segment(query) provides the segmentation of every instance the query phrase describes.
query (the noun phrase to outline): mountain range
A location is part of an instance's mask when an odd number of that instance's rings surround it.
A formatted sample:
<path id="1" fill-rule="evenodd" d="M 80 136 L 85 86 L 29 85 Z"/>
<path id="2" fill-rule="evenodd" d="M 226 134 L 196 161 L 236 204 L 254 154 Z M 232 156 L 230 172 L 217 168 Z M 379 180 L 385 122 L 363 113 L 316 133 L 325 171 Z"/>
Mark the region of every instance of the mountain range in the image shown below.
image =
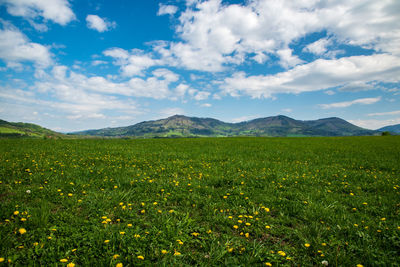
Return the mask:
<path id="1" fill-rule="evenodd" d="M 76 135 L 111 137 L 142 137 L 146 138 L 163 137 L 197 137 L 208 136 L 213 137 L 236 136 L 350 136 L 373 135 L 380 135 L 379 131 L 365 129 L 354 125 L 342 119 L 336 117 L 304 121 L 295 119 L 281 115 L 256 119 L 237 123 L 229 123 L 210 118 L 205 118 L 189 117 L 181 115 L 175 115 L 164 119 L 142 122 L 126 127 L 107 128 L 69 133 Z"/>

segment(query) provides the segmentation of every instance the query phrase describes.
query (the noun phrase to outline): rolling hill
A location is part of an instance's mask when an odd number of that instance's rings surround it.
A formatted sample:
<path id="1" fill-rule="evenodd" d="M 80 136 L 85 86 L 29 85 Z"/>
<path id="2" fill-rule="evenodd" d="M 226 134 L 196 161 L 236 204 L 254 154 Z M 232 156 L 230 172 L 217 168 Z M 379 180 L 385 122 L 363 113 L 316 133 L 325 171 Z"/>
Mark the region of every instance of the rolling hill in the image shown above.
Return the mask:
<path id="1" fill-rule="evenodd" d="M 0 119 L 0 137 L 20 137 L 43 138 L 61 138 L 66 136 L 66 135 L 47 129 L 35 124 L 18 122 L 17 123 L 13 122 L 8 122 Z"/>
<path id="2" fill-rule="evenodd" d="M 380 133 L 377 131 L 369 130 L 361 128 L 339 118 L 329 118 L 305 121 L 297 120 L 281 115 L 263 118 L 237 123 L 229 123 L 210 118 L 205 118 L 189 117 L 181 115 L 176 115 L 163 119 L 151 121 L 145 121 L 131 126 L 112 128 L 107 128 L 77 132 L 70 134 L 81 135 L 112 137 L 183 137 L 222 136 L 345 136 L 376 135 Z"/>
<path id="3" fill-rule="evenodd" d="M 378 130 L 378 131 L 385 132 L 385 131 L 396 134 L 400 134 L 400 124 L 395 124 L 397 125 L 392 125 L 383 127 L 379 129 Z"/>

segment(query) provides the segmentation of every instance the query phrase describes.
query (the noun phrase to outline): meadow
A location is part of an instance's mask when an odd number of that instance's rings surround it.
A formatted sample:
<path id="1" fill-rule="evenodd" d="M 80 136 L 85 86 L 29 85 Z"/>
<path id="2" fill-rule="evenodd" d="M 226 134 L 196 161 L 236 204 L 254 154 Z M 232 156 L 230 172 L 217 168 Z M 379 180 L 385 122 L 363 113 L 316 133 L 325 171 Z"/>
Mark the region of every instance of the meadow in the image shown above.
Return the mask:
<path id="1" fill-rule="evenodd" d="M 68 140 L 0 139 L 0 266 L 179 266 L 340 266 L 400 266 L 400 138 L 395 136 L 380 137 L 292 138 L 218 138 L 113 140 Z"/>

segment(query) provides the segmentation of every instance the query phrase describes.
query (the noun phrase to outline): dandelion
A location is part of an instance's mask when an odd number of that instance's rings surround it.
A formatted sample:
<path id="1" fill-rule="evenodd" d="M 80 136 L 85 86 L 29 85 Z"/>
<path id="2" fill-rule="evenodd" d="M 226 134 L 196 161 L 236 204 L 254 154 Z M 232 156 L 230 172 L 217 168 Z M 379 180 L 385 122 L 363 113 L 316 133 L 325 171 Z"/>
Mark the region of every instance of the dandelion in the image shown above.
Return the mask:
<path id="1" fill-rule="evenodd" d="M 363 265 L 361 264 L 357 264 L 356 267 L 363 267 Z"/>
<path id="2" fill-rule="evenodd" d="M 168 251 L 164 249 L 162 250 L 161 251 L 162 254 L 167 254 L 168 252 Z"/>
<path id="3" fill-rule="evenodd" d="M 26 189 L 26 193 L 29 194 L 31 193 L 31 190 L 28 189 L 27 191 Z"/>
<path id="4" fill-rule="evenodd" d="M 66 259 L 60 259 L 60 262 L 65 263 L 69 261 Z"/>
<path id="5" fill-rule="evenodd" d="M 132 227 L 132 224 L 127 224 L 127 227 Z"/>
<path id="6" fill-rule="evenodd" d="M 212 230 L 208 230 L 207 233 L 210 234 L 212 233 Z"/>
<path id="7" fill-rule="evenodd" d="M 182 254 L 180 252 L 176 251 L 174 252 L 174 256 L 180 256 Z"/>
<path id="8" fill-rule="evenodd" d="M 327 266 L 329 265 L 328 261 L 324 260 L 321 262 L 322 265 Z"/>
<path id="9" fill-rule="evenodd" d="M 269 262 L 266 262 L 265 265 L 267 266 L 271 266 L 273 265 Z"/>
<path id="10" fill-rule="evenodd" d="M 305 243 L 304 246 L 308 248 L 309 246 L 310 248 L 310 244 L 309 243 Z"/>
<path id="11" fill-rule="evenodd" d="M 0 262 L 4 262 L 5 259 L 2 257 L 0 257 Z"/>
<path id="12" fill-rule="evenodd" d="M 265 226 L 266 229 L 270 229 L 271 227 L 268 225 Z"/>
<path id="13" fill-rule="evenodd" d="M 199 233 L 195 232 L 191 233 L 191 235 L 195 237 L 199 236 Z"/>
<path id="14" fill-rule="evenodd" d="M 383 217 L 382 219 L 381 217 L 381 221 L 385 221 L 387 219 Z"/>
<path id="15" fill-rule="evenodd" d="M 238 229 L 239 227 L 236 225 L 233 226 L 234 229 Z"/>
<path id="16" fill-rule="evenodd" d="M 172 210 L 169 210 L 169 213 L 174 213 L 174 210 L 170 209 Z"/>
<path id="17" fill-rule="evenodd" d="M 323 246 L 324 246 L 328 245 L 325 243 L 320 244 Z"/>
<path id="18" fill-rule="evenodd" d="M 245 233 L 245 237 L 248 238 L 249 238 L 250 234 L 249 233 Z"/>
<path id="19" fill-rule="evenodd" d="M 72 263 L 67 264 L 67 267 L 75 267 L 75 264 L 71 262 Z"/>
<path id="20" fill-rule="evenodd" d="M 138 259 L 143 260 L 144 260 L 144 256 L 138 255 L 140 256 L 137 256 Z"/>
<path id="21" fill-rule="evenodd" d="M 20 220 L 23 222 L 27 220 L 26 218 L 21 218 Z"/>
<path id="22" fill-rule="evenodd" d="M 19 214 L 19 211 L 13 211 L 15 212 L 12 214 L 17 215 Z"/>
<path id="23" fill-rule="evenodd" d="M 247 222 L 245 224 L 246 226 L 250 226 L 252 224 Z"/>
<path id="24" fill-rule="evenodd" d="M 123 264 L 122 263 L 118 263 L 117 262 L 116 267 L 123 267 Z"/>
<path id="25" fill-rule="evenodd" d="M 285 255 L 287 254 L 283 251 L 278 251 L 278 254 L 282 256 L 283 257 L 287 256 Z"/>
<path id="26" fill-rule="evenodd" d="M 114 256 L 113 254 L 113 259 L 116 259 L 121 256 L 117 254 L 115 254 Z"/>
<path id="27" fill-rule="evenodd" d="M 104 240 L 105 245 L 106 244 L 110 242 L 110 240 Z"/>
<path id="28" fill-rule="evenodd" d="M 40 244 L 38 242 L 34 242 L 33 245 L 34 246 L 38 246 Z"/>
<path id="29" fill-rule="evenodd" d="M 25 234 L 27 232 L 25 228 L 21 228 L 17 231 L 22 235 Z"/>
<path id="30" fill-rule="evenodd" d="M 143 208 L 143 210 L 141 210 L 141 214 L 144 214 L 146 212 Z"/>
<path id="31" fill-rule="evenodd" d="M 72 193 L 68 193 L 68 197 L 72 197 L 74 195 Z"/>

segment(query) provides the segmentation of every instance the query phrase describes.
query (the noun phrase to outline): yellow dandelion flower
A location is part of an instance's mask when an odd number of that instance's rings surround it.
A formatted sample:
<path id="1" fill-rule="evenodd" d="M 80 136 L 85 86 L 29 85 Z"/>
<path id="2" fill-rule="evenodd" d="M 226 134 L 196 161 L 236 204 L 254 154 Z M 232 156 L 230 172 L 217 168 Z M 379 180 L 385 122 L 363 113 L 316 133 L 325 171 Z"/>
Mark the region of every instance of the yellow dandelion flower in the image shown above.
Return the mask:
<path id="1" fill-rule="evenodd" d="M 25 234 L 27 232 L 25 228 L 21 228 L 17 231 L 22 235 Z"/>
<path id="2" fill-rule="evenodd" d="M 195 237 L 199 236 L 199 233 L 195 232 L 191 233 L 191 235 Z"/>
<path id="3" fill-rule="evenodd" d="M 143 208 L 143 210 L 141 210 L 141 213 L 144 214 L 146 212 Z"/>
<path id="4" fill-rule="evenodd" d="M 250 226 L 252 224 L 248 222 L 245 223 L 246 226 Z"/>
<path id="5" fill-rule="evenodd" d="M 67 267 L 75 267 L 75 264 L 71 262 L 72 263 L 67 264 Z"/>
<path id="6" fill-rule="evenodd" d="M 122 263 L 118 263 L 117 262 L 116 267 L 123 267 L 123 264 Z"/>
<path id="7" fill-rule="evenodd" d="M 381 217 L 381 221 L 385 221 L 387 219 L 383 217 L 382 219 Z"/>
<path id="8" fill-rule="evenodd" d="M 208 230 L 207 233 L 210 234 L 212 233 L 212 230 Z"/>
<path id="9" fill-rule="evenodd" d="M 182 254 L 180 252 L 176 251 L 174 252 L 174 256 L 180 256 Z"/>
<path id="10" fill-rule="evenodd" d="M 34 246 L 38 246 L 40 244 L 38 242 L 34 242 L 33 245 Z"/>
<path id="11" fill-rule="evenodd" d="M 113 254 L 113 259 L 116 259 L 121 256 L 117 254 L 115 254 L 114 256 Z"/>
<path id="12" fill-rule="evenodd" d="M 310 244 L 309 243 L 305 243 L 304 246 L 308 248 L 309 246 L 310 248 Z"/>
<path id="13" fill-rule="evenodd" d="M 0 257 L 0 262 L 4 262 L 5 259 L 2 257 Z"/>
<path id="14" fill-rule="evenodd" d="M 106 243 L 106 244 L 110 242 L 110 240 L 105 240 L 104 243 Z"/>
<path id="15" fill-rule="evenodd" d="M 324 246 L 328 245 L 325 243 L 320 244 L 323 246 Z"/>
<path id="16" fill-rule="evenodd" d="M 127 227 L 132 227 L 132 224 L 127 224 Z"/>
<path id="17" fill-rule="evenodd" d="M 138 259 L 143 260 L 144 260 L 144 256 L 138 255 L 140 256 L 137 256 Z"/>
<path id="18" fill-rule="evenodd" d="M 267 266 L 271 266 L 273 265 L 269 262 L 266 262 L 265 265 Z"/>
<path id="19" fill-rule="evenodd" d="M 169 213 L 173 213 L 175 211 L 171 209 L 170 211 L 169 209 Z"/>
<path id="20" fill-rule="evenodd" d="M 250 234 L 249 233 L 245 233 L 245 237 L 248 238 L 249 238 Z"/>
<path id="21" fill-rule="evenodd" d="M 121 231 L 120 233 L 121 235 L 125 235 L 125 232 Z"/>
<path id="22" fill-rule="evenodd" d="M 168 252 L 168 251 L 164 249 L 162 250 L 161 251 L 162 254 L 167 254 Z"/>
<path id="23" fill-rule="evenodd" d="M 19 219 L 23 222 L 24 222 L 28 219 L 24 218 Z"/>
<path id="24" fill-rule="evenodd" d="M 16 212 L 15 210 L 13 214 L 15 215 L 18 215 L 19 213 L 18 209 Z"/>
<path id="25" fill-rule="evenodd" d="M 68 193 L 68 196 L 71 197 L 74 195 L 72 193 Z"/>
<path id="26" fill-rule="evenodd" d="M 285 255 L 287 254 L 283 251 L 278 251 L 278 254 L 282 256 L 283 257 L 287 256 Z"/>
<path id="27" fill-rule="evenodd" d="M 234 229 L 238 229 L 239 227 L 236 225 L 233 226 Z"/>
<path id="28" fill-rule="evenodd" d="M 60 262 L 65 263 L 69 261 L 66 259 L 60 259 Z"/>
<path id="29" fill-rule="evenodd" d="M 356 267 L 363 267 L 363 265 L 361 264 L 357 264 Z"/>
<path id="30" fill-rule="evenodd" d="M 233 248 L 229 248 L 227 249 L 229 253 L 233 252 L 234 249 Z"/>
<path id="31" fill-rule="evenodd" d="M 271 227 L 268 225 L 265 226 L 266 229 L 270 229 Z"/>

